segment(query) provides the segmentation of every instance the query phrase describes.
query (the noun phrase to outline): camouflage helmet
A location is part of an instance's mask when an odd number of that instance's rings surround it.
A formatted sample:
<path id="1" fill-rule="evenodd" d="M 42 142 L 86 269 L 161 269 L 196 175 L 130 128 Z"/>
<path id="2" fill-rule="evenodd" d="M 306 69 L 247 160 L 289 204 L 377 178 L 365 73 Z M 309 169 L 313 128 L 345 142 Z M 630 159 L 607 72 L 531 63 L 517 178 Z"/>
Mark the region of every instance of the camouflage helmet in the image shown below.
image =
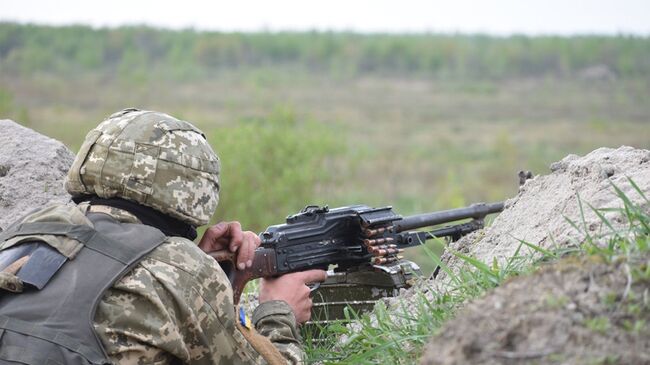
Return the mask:
<path id="1" fill-rule="evenodd" d="M 219 159 L 211 148 L 202 132 L 191 124 L 163 113 L 130 108 L 113 114 L 88 133 L 66 178 L 65 188 L 73 196 L 94 195 L 104 198 L 118 197 L 139 203 L 195 226 L 207 224 L 215 210 L 219 199 Z"/>

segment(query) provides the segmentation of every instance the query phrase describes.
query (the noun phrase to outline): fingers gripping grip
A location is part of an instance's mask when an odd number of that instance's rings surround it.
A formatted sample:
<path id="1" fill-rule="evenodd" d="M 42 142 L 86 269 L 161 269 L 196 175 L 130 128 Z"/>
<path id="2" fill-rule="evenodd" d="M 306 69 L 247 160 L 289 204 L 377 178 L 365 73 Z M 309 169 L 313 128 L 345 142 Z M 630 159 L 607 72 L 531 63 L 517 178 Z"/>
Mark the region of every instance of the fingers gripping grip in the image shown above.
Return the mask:
<path id="1" fill-rule="evenodd" d="M 239 304 L 240 298 L 244 288 L 247 283 L 252 280 L 263 277 L 277 276 L 277 268 L 275 252 L 271 249 L 265 248 L 258 248 L 255 252 L 253 262 L 251 267 L 242 270 L 236 269 L 236 254 L 227 250 L 222 250 L 209 252 L 208 255 L 214 258 L 219 262 L 230 262 L 233 268 L 230 272 L 229 279 L 233 289 L 233 299 L 235 305 Z"/>

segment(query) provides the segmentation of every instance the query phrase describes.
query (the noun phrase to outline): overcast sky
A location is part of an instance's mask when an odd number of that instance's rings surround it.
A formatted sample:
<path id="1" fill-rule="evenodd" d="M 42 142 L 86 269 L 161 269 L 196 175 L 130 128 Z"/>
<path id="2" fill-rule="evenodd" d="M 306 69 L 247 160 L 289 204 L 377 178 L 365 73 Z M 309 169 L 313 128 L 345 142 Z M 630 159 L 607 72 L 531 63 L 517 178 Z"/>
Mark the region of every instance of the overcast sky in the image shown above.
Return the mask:
<path id="1" fill-rule="evenodd" d="M 453 0 L 447 1 L 429 0 L 373 0 L 336 0 L 318 1 L 296 0 L 244 0 L 214 1 L 186 0 L 181 1 L 147 0 L 117 0 L 103 1 L 81 0 L 0 0 L 0 21 L 13 21 L 52 24 L 89 24 L 95 26 L 116 26 L 126 24 L 144 24 L 169 28 L 194 28 L 204 30 L 238 31 L 283 30 L 345 30 L 361 32 L 456 32 L 473 33 L 477 32 L 504 35 L 515 33 L 536 34 L 557 34 L 566 35 L 580 33 L 614 34 L 618 33 L 650 35 L 650 0 Z"/>

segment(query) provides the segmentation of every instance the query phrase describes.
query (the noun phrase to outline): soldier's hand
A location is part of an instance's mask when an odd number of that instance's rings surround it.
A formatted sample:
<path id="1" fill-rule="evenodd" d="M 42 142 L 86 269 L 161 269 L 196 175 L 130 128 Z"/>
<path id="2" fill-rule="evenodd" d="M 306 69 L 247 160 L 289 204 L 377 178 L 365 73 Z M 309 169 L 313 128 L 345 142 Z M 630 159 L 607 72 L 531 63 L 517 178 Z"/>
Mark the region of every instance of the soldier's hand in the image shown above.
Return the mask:
<path id="1" fill-rule="evenodd" d="M 286 274 L 276 278 L 262 278 L 260 287 L 259 300 L 260 303 L 275 300 L 283 300 L 291 307 L 298 323 L 303 323 L 310 319 L 312 304 L 310 289 L 306 284 L 325 281 L 327 278 L 327 272 L 322 270 L 310 270 L 306 271 Z"/>
<path id="2" fill-rule="evenodd" d="M 260 245 L 261 240 L 254 232 L 248 231 L 242 231 L 241 224 L 236 221 L 231 222 L 220 222 L 208 228 L 205 232 L 199 243 L 199 248 L 205 252 L 217 251 L 226 249 L 237 254 L 236 265 L 238 269 L 242 270 L 247 267 L 251 267 L 253 261 L 255 249 Z"/>

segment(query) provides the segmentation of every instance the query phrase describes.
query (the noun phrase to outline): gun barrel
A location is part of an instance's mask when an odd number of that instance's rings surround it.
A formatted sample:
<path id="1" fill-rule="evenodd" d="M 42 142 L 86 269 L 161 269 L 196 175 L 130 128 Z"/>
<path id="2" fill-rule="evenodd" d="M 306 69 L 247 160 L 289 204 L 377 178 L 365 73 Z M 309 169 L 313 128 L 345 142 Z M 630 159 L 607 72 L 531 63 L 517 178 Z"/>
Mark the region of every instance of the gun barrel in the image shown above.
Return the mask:
<path id="1" fill-rule="evenodd" d="M 405 217 L 394 224 L 396 232 L 400 232 L 413 229 L 432 226 L 444 223 L 448 223 L 467 218 L 482 219 L 489 214 L 500 212 L 504 209 L 504 202 L 497 202 L 495 203 L 477 203 L 467 207 L 414 215 Z"/>

